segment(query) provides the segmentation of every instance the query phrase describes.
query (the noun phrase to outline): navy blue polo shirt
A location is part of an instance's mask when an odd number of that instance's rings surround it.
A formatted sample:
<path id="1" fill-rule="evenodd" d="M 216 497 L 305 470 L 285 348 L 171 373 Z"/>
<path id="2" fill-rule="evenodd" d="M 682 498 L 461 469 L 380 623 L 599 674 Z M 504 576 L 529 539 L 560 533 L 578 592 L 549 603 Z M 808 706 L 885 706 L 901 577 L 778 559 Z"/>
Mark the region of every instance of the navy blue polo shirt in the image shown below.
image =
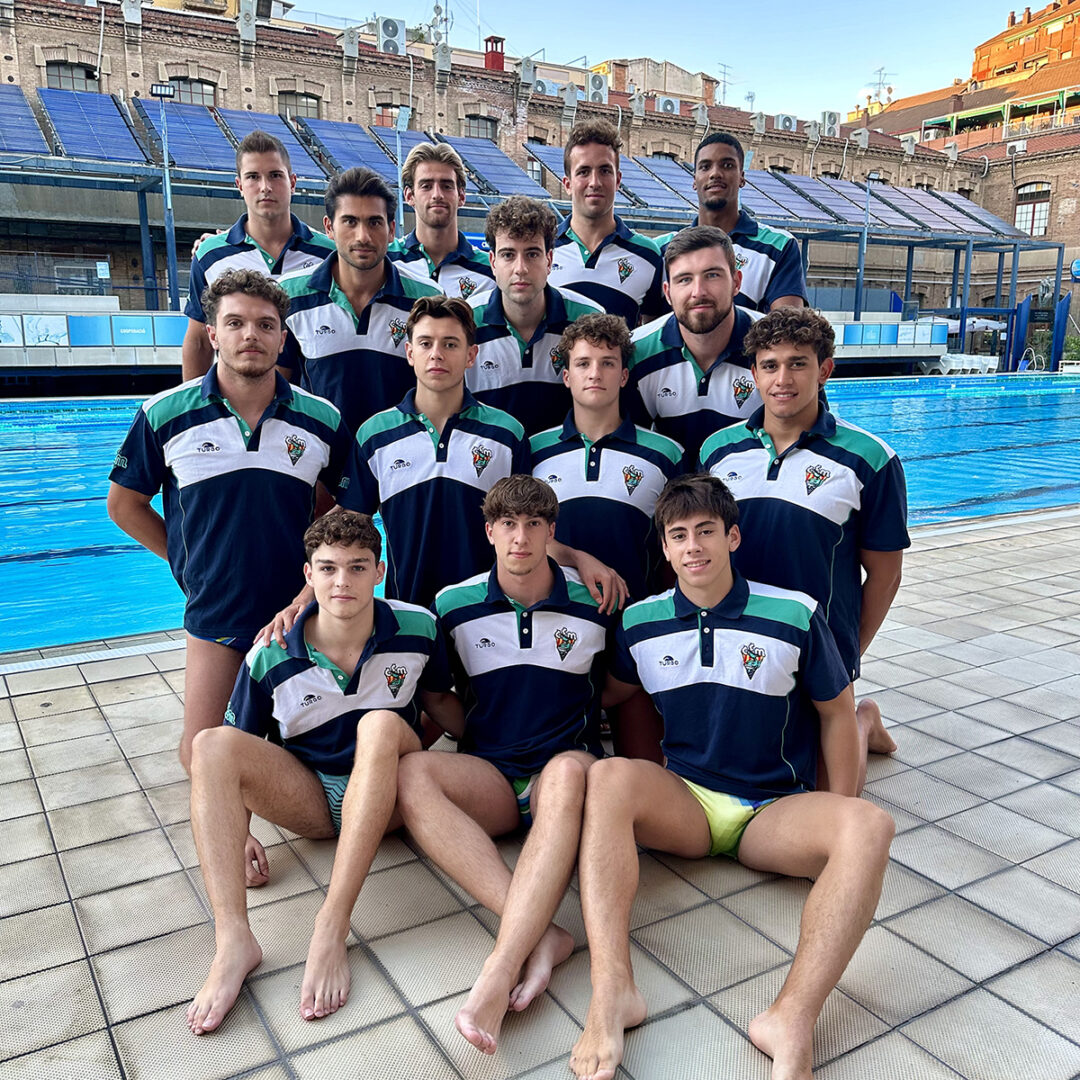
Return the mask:
<path id="1" fill-rule="evenodd" d="M 374 599 L 374 626 L 354 672 L 350 676 L 306 641 L 304 629 L 308 618 L 319 609 L 314 602 L 304 610 L 286 637 L 284 649 L 274 641 L 268 646 L 257 645 L 250 650 L 239 672 L 225 716 L 225 723 L 285 747 L 310 769 L 331 775 L 350 774 L 355 756 L 357 725 L 365 713 L 379 708 L 396 712 L 420 735 L 420 704 L 417 691 L 446 692 L 452 688 L 446 651 L 433 615 L 428 610 L 400 602 Z"/>
<path id="2" fill-rule="evenodd" d="M 797 241 L 792 234 L 759 221 L 744 209 L 740 209 L 735 227 L 729 234 L 735 253 L 736 270 L 742 273 L 740 289 L 735 298 L 735 303 L 760 312 L 768 312 L 773 302 L 782 296 L 798 296 L 808 301 L 802 260 Z M 677 231 L 655 239 L 664 253 Z M 696 215 L 689 227 L 697 226 L 699 222 Z"/>
<path id="3" fill-rule="evenodd" d="M 414 301 L 422 296 L 441 295 L 437 286 L 398 272 L 393 263 L 385 259 L 386 277 L 384 285 L 361 312 L 356 312 L 332 275 L 338 259 L 336 250 L 317 268 L 284 277 L 279 283 L 291 298 L 285 346 L 278 363 L 294 375 L 300 371 L 303 386 L 337 405 L 350 431 L 355 433 L 367 418 L 396 404 L 415 384 L 415 374 L 405 358 L 406 322 Z"/>
<path id="4" fill-rule="evenodd" d="M 678 587 L 628 607 L 618 630 L 612 672 L 619 681 L 644 686 L 663 717 L 666 766 L 681 777 L 712 790 L 755 801 L 815 789 L 821 724 L 813 702 L 834 700 L 850 682 L 818 604 L 808 595 L 748 581 L 736 572 L 732 589 L 718 605 L 704 610 L 692 604 Z"/>
<path id="5" fill-rule="evenodd" d="M 592 252 L 586 250 L 571 228 L 569 216 L 562 221 L 557 232 L 549 284 L 579 293 L 596 302 L 604 311 L 624 317 L 632 330 L 642 317 L 653 318 L 668 309 L 662 288 L 664 272 L 662 255 L 654 240 L 632 230 L 616 215 L 615 228 Z"/>
<path id="6" fill-rule="evenodd" d="M 435 606 L 452 655 L 465 690 L 466 726 L 459 748 L 491 762 L 511 780 L 538 773 L 556 754 L 575 749 L 603 756 L 599 735 L 599 697 L 609 617 L 598 613 L 597 605 L 575 572 L 549 561 L 555 579 L 551 595 L 528 609 L 507 597 L 498 583 L 496 568 L 440 591 Z"/>
<path id="7" fill-rule="evenodd" d="M 486 537 L 482 507 L 484 497 L 498 479 L 529 471 L 529 451 L 522 426 L 510 415 L 479 403 L 466 389 L 461 411 L 448 419 L 441 434 L 416 406 L 414 389 L 396 406 L 374 416 L 362 425 L 352 446 L 339 498 L 344 507 L 371 514 L 380 511 L 387 534 L 386 595 L 429 606 L 439 589 L 474 574 L 491 562 L 491 546 Z"/>
<path id="8" fill-rule="evenodd" d="M 570 405 L 570 393 L 561 379 L 565 361 L 557 347 L 565 329 L 581 316 L 602 311 L 600 306 L 587 298 L 549 285 L 545 286 L 545 315 L 527 343 L 507 321 L 501 291 L 496 290 L 475 305 L 478 353 L 474 364 L 466 373 L 466 384 L 478 400 L 505 411 L 520 421 L 529 436 L 560 423 Z"/>
<path id="9" fill-rule="evenodd" d="M 435 285 L 446 295 L 467 300 L 480 299 L 496 288 L 488 253 L 475 248 L 459 230 L 457 248 L 448 254 L 438 265 L 434 263 L 413 231 L 403 238 L 391 241 L 386 256 L 396 263 L 401 271 Z"/>
<path id="10" fill-rule="evenodd" d="M 549 483 L 560 501 L 555 538 L 571 547 L 585 551 L 615 569 L 626 581 L 632 598 L 644 598 L 654 586 L 653 579 L 662 559 L 653 517 L 656 500 L 668 480 L 682 471 L 684 454 L 678 443 L 657 433 L 635 426 L 629 418 L 623 420 L 617 429 L 594 443 L 577 430 L 572 411 L 561 426 L 535 435 L 530 441 L 533 458 L 533 475 Z"/>
<path id="11" fill-rule="evenodd" d="M 290 215 L 293 233 L 276 260 L 246 233 L 248 214 L 243 214 L 226 233 L 209 237 L 201 243 L 191 264 L 189 290 L 184 312 L 190 319 L 204 323 L 206 319 L 201 300 L 204 289 L 227 271 L 242 269 L 256 270 L 272 278 L 316 266 L 335 250 L 334 242 L 324 235 L 313 231 L 294 215 Z"/>
<path id="12" fill-rule="evenodd" d="M 735 308 L 734 323 L 728 345 L 706 370 L 702 370 L 684 343 L 676 315 L 669 314 L 633 331 L 634 350 L 627 387 L 627 395 L 634 419 L 672 438 L 684 447 L 690 461 L 696 461 L 702 442 L 717 430 L 751 414 L 761 403 L 751 372 L 751 359 L 744 354 L 742 342 L 754 320 L 747 311 Z"/>
<path id="13" fill-rule="evenodd" d="M 701 450 L 701 467 L 724 481 L 740 505 L 739 527 L 744 541 L 732 555 L 732 562 L 745 575 L 812 595 L 823 608 L 850 677 L 859 674 L 859 629 L 862 588 L 860 550 L 896 551 L 908 548 L 906 483 L 902 466 L 894 451 L 880 439 L 820 408 L 816 423 L 779 456 L 765 428 L 763 407 L 744 424 L 734 425 L 711 436 Z"/>
<path id="14" fill-rule="evenodd" d="M 313 519 L 316 481 L 335 491 L 350 449 L 350 437 L 335 406 L 290 384 L 277 374 L 275 397 L 252 430 L 220 393 L 215 363 L 205 376 L 184 383 L 147 400 L 140 409 L 116 457 L 110 480 L 151 497 L 162 489 L 170 569 L 187 597 L 183 627 L 196 637 L 250 639 L 279 610 L 289 603 L 303 585 L 303 533 Z"/>

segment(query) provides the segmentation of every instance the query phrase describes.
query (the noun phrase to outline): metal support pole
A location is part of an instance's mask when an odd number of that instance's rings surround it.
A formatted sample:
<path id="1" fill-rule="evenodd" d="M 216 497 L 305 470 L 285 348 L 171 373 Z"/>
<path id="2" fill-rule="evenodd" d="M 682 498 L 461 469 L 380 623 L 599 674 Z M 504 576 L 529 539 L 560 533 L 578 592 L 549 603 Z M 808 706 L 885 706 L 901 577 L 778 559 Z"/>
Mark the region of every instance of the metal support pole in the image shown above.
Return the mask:
<path id="1" fill-rule="evenodd" d="M 1053 300 L 1053 304 L 1056 309 L 1061 293 L 1063 273 L 1064 248 L 1059 246 L 1057 254 L 1057 260 L 1055 272 L 1055 280 Z"/>
<path id="2" fill-rule="evenodd" d="M 915 252 L 914 245 L 908 245 L 907 250 L 904 291 L 904 302 L 910 302 L 912 292 L 914 256 Z"/>
<path id="3" fill-rule="evenodd" d="M 144 302 L 147 310 L 159 310 L 159 301 L 153 245 L 150 230 L 146 192 L 140 189 L 137 193 L 137 199 L 139 216 Z"/>
<path id="4" fill-rule="evenodd" d="M 854 317 L 855 321 L 860 321 L 863 307 L 864 277 L 866 262 L 868 235 L 868 227 L 864 227 L 859 237 L 857 275 L 855 284 Z"/>
<path id="5" fill-rule="evenodd" d="M 164 99 L 159 99 L 163 142 L 163 191 L 168 287 L 170 310 L 180 311 L 175 226 L 172 199 L 170 160 L 168 149 L 168 137 L 166 113 Z"/>
<path id="6" fill-rule="evenodd" d="M 1004 272 L 1005 253 L 1003 249 L 998 255 L 994 300 L 994 307 L 1001 306 Z"/>
<path id="7" fill-rule="evenodd" d="M 1010 285 L 1008 307 L 1015 309 L 1017 302 L 1018 275 L 1020 256 L 1019 244 L 1013 246 L 1010 273 Z"/>
<path id="8" fill-rule="evenodd" d="M 961 352 L 965 351 L 966 333 L 967 312 L 969 304 L 972 264 L 973 260 L 973 240 L 969 239 L 966 244 L 964 262 L 964 267 L 959 326 L 960 344 Z"/>
<path id="9" fill-rule="evenodd" d="M 954 253 L 950 300 L 949 307 L 956 307 L 958 297 L 961 253 L 959 248 L 955 248 Z"/>

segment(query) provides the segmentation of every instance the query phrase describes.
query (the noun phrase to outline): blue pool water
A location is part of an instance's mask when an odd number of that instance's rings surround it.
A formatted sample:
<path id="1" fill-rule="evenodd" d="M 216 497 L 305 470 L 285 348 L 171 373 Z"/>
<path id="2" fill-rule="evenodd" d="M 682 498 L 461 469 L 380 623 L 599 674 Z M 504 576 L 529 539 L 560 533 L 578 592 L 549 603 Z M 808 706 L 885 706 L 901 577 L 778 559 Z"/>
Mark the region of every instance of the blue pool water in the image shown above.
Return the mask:
<path id="1" fill-rule="evenodd" d="M 164 562 L 147 553 L 112 525 L 105 511 L 108 470 L 139 403 L 133 399 L 92 399 L 69 401 L 0 401 L 0 511 L 0 595 L 2 602 L 0 653 L 179 627 L 183 599 Z M 907 470 L 911 524 L 1044 508 L 1080 502 L 1080 376 L 1013 375 L 984 378 L 913 378 L 833 381 L 828 389 L 832 406 L 840 416 L 881 436 L 898 452 Z"/>

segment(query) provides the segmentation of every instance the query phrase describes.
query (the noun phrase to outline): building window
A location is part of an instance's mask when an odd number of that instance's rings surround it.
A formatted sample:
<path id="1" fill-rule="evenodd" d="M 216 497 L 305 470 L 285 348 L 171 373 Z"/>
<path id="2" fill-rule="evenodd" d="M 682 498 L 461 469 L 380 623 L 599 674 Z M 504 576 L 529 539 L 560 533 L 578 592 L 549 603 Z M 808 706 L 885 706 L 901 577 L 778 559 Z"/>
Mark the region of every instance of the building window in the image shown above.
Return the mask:
<path id="1" fill-rule="evenodd" d="M 972 199 L 974 193 L 973 189 L 958 187 L 957 190 L 957 194 L 963 197 L 968 199 Z"/>
<path id="2" fill-rule="evenodd" d="M 923 181 L 921 182 L 916 182 L 913 186 L 917 189 L 925 191 L 929 191 L 933 190 L 933 185 L 931 181 Z"/>
<path id="3" fill-rule="evenodd" d="M 320 100 L 316 95 L 293 92 L 279 92 L 278 97 L 278 111 L 290 117 L 320 118 Z"/>
<path id="4" fill-rule="evenodd" d="M 46 80 L 48 88 L 97 92 L 99 88 L 99 82 L 95 71 L 91 68 L 81 65 L 49 61 L 46 65 Z"/>
<path id="5" fill-rule="evenodd" d="M 386 128 L 395 128 L 399 110 L 399 106 L 389 104 L 376 106 L 373 122 L 375 126 Z"/>
<path id="6" fill-rule="evenodd" d="M 215 102 L 215 84 L 206 81 L 184 77 L 172 77 L 169 82 L 176 87 L 176 96 L 174 100 L 179 103 L 208 106 L 213 106 Z"/>
<path id="7" fill-rule="evenodd" d="M 819 174 L 819 178 L 836 179 L 840 179 L 840 174 L 838 171 L 822 170 Z"/>
<path id="8" fill-rule="evenodd" d="M 785 165 L 769 165 L 769 171 L 773 173 L 788 174 L 791 172 L 791 168 Z"/>
<path id="9" fill-rule="evenodd" d="M 530 155 L 526 162 L 526 170 L 529 177 L 538 185 L 543 186 L 543 170 L 540 161 Z"/>
<path id="10" fill-rule="evenodd" d="M 495 140 L 497 132 L 497 121 L 493 118 L 471 115 L 467 115 L 465 119 L 462 132 L 463 136 Z"/>
<path id="11" fill-rule="evenodd" d="M 675 153 L 661 151 L 657 151 L 652 155 L 653 157 L 665 159 L 676 162 L 679 160 L 679 156 Z"/>
<path id="12" fill-rule="evenodd" d="M 1035 182 L 1022 185 L 1016 191 L 1016 207 L 1014 223 L 1016 228 L 1034 237 L 1046 235 L 1048 225 L 1051 193 L 1050 184 L 1043 182 Z"/>

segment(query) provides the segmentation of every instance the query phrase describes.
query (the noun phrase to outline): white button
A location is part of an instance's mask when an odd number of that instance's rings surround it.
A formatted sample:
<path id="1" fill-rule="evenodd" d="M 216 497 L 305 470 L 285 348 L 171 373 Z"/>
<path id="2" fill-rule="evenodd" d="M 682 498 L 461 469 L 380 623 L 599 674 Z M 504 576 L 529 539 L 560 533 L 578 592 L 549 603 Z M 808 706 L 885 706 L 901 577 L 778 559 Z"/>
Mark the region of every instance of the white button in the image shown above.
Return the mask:
<path id="1" fill-rule="evenodd" d="M 522 629 L 522 634 L 528 634 L 530 630 L 526 627 Z"/>
<path id="2" fill-rule="evenodd" d="M 428 427 L 427 430 L 429 434 L 433 434 L 434 433 L 434 429 L 432 427 Z"/>
<path id="3" fill-rule="evenodd" d="M 445 447 L 445 444 L 441 442 L 437 446 L 441 449 Z"/>
<path id="4" fill-rule="evenodd" d="M 703 633 L 707 634 L 711 631 L 709 627 L 705 627 L 703 630 Z"/>
<path id="5" fill-rule="evenodd" d="M 337 677 L 339 681 L 344 681 L 344 676 L 340 674 Z"/>
<path id="6" fill-rule="evenodd" d="M 706 616 L 709 614 L 708 610 L 702 610 L 700 614 L 704 616 Z"/>
<path id="7" fill-rule="evenodd" d="M 251 432 L 245 429 L 243 433 L 245 437 L 246 437 L 250 436 Z"/>

